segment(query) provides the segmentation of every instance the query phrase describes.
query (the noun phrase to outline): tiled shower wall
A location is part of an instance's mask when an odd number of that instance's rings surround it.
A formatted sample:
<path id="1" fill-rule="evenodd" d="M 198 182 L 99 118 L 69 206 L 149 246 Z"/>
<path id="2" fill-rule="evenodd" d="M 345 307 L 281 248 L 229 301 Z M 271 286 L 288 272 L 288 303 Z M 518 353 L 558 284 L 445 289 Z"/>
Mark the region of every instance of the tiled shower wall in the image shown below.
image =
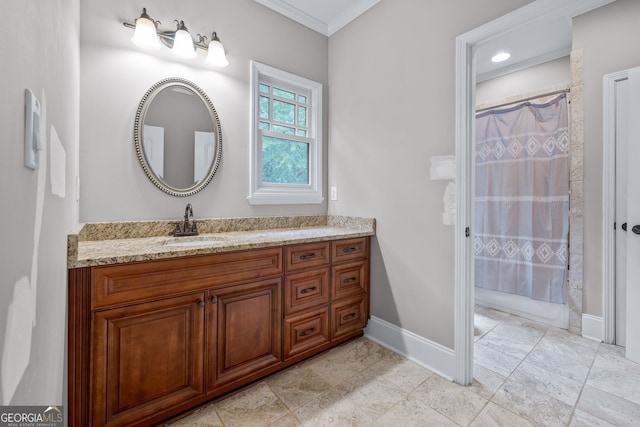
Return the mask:
<path id="1" fill-rule="evenodd" d="M 569 283 L 568 302 L 570 310 L 570 320 L 569 331 L 580 335 L 582 331 L 583 274 L 583 241 L 584 221 L 583 216 L 584 194 L 583 165 L 584 141 L 583 122 L 584 118 L 583 105 L 583 52 L 581 48 L 570 53 L 570 75 L 571 79 L 570 108 L 570 214 L 569 218 L 570 224 L 569 263 Z"/>

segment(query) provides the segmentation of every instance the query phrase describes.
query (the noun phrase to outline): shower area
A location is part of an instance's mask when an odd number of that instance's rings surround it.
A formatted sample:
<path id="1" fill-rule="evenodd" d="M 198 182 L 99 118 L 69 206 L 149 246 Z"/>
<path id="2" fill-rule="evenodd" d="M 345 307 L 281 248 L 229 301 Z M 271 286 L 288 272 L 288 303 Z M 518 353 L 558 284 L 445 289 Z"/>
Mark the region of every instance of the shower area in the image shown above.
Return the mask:
<path id="1" fill-rule="evenodd" d="M 508 312 L 559 327 L 568 329 L 570 320 L 569 297 L 569 219 L 570 185 L 569 154 L 570 148 L 569 121 L 569 85 L 553 90 L 538 90 L 534 96 L 519 96 L 517 102 L 496 103 L 478 110 L 476 116 L 474 251 L 475 255 L 475 292 L 476 304 Z"/>

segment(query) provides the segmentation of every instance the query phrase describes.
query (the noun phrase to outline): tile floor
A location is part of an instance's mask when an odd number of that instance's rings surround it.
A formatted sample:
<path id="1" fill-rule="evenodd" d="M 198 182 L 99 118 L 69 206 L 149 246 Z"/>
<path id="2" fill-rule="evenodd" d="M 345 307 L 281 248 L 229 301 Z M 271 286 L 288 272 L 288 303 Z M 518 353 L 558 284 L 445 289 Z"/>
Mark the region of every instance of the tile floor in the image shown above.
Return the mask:
<path id="1" fill-rule="evenodd" d="M 585 339 L 562 330 L 498 311 L 476 307 L 475 326 L 475 381 L 470 387 L 461 387 L 365 338 L 357 339 L 270 377 L 174 423 L 171 427 L 194 426 L 429 426 L 640 426 L 640 366 L 623 358 L 623 349 Z"/>

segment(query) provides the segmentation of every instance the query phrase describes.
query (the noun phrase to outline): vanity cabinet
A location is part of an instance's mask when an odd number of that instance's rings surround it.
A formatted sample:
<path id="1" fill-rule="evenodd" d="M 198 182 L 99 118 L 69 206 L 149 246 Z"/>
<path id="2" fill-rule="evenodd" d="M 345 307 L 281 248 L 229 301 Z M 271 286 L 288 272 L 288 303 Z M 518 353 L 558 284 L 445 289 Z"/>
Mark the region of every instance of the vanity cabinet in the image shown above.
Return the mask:
<path id="1" fill-rule="evenodd" d="M 361 334 L 368 317 L 368 295 L 369 237 L 102 266 L 69 269 L 69 426 L 142 426 L 153 425 L 201 405 L 217 397 Z"/>

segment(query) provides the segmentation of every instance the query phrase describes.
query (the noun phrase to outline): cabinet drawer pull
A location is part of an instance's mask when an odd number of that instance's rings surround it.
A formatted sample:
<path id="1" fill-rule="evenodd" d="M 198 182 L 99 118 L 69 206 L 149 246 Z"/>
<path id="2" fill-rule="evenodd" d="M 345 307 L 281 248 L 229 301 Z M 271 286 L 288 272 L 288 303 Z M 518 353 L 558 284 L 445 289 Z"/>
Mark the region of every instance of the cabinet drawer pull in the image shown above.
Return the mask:
<path id="1" fill-rule="evenodd" d="M 299 336 L 303 337 L 308 335 L 316 331 L 316 327 L 313 327 L 309 329 L 300 333 Z"/>
<path id="2" fill-rule="evenodd" d="M 345 279 L 343 280 L 343 284 L 347 284 L 349 283 L 356 282 L 357 280 L 357 278 L 353 277 L 351 278 Z"/>
<path id="3" fill-rule="evenodd" d="M 349 314 L 345 316 L 341 319 L 345 321 L 350 320 L 356 317 L 356 313 L 353 313 Z"/>
<path id="4" fill-rule="evenodd" d="M 345 253 L 355 252 L 357 249 L 357 247 L 346 247 L 344 248 L 343 248 L 342 252 Z"/>
<path id="5" fill-rule="evenodd" d="M 205 306 L 205 302 L 203 301 L 199 301 L 198 304 L 199 307 L 203 307 Z"/>
<path id="6" fill-rule="evenodd" d="M 316 286 L 313 287 L 306 289 L 304 289 L 299 292 L 302 294 L 304 294 L 318 290 Z"/>
<path id="7" fill-rule="evenodd" d="M 215 304 L 219 301 L 218 300 L 217 296 L 213 296 L 211 299 L 211 303 L 214 304 Z"/>
<path id="8" fill-rule="evenodd" d="M 302 255 L 299 256 L 299 259 L 303 260 L 315 258 L 316 257 L 316 253 L 314 251 L 314 253 Z"/>

